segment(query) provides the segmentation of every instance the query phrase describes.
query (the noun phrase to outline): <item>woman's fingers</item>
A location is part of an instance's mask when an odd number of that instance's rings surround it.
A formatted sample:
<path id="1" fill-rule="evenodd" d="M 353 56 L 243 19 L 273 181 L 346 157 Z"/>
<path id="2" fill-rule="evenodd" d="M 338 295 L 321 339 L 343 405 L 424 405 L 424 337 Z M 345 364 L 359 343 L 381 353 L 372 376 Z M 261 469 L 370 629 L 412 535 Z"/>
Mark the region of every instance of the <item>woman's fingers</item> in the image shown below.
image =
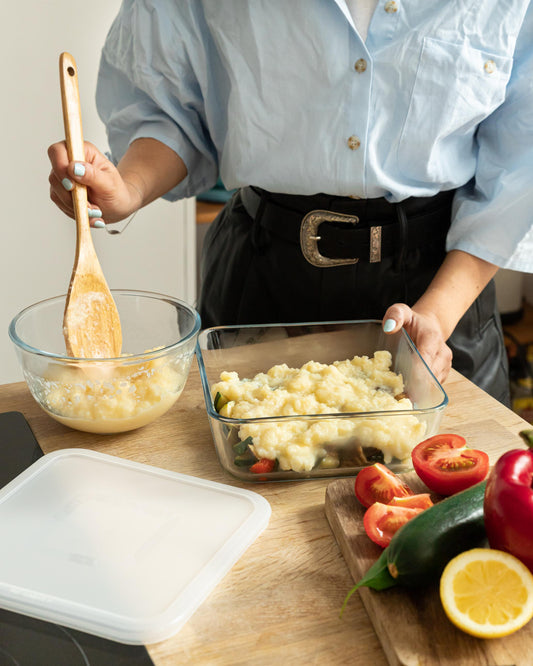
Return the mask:
<path id="1" fill-rule="evenodd" d="M 424 325 L 419 323 L 414 332 L 408 332 L 411 336 L 420 353 L 438 380 L 442 383 L 447 377 L 451 368 L 452 358 L 452 352 L 440 333 L 440 329 L 433 327 Z"/>
<path id="2" fill-rule="evenodd" d="M 54 171 L 52 170 L 49 175 L 50 191 L 50 198 L 64 213 L 73 218 L 74 214 L 72 199 L 70 192 L 66 190 L 64 186 Z"/>
<path id="3" fill-rule="evenodd" d="M 47 152 L 50 161 L 52 165 L 52 169 L 61 181 L 67 174 L 67 169 L 69 162 L 66 144 L 65 140 L 50 145 Z"/>
<path id="4" fill-rule="evenodd" d="M 51 190 L 50 194 L 50 198 L 55 205 L 66 215 L 71 218 L 74 218 L 74 213 L 71 205 L 70 208 L 65 205 L 62 200 L 57 197 L 55 193 Z"/>
<path id="5" fill-rule="evenodd" d="M 397 303 L 388 308 L 383 319 L 383 330 L 387 333 L 391 333 L 396 332 L 410 323 L 414 314 L 410 307 L 402 303 Z"/>
<path id="6" fill-rule="evenodd" d="M 89 208 L 88 213 L 90 226 L 94 228 L 105 228 L 105 222 L 102 217 L 102 211 L 98 207 L 92 206 L 89 203 Z"/>
<path id="7" fill-rule="evenodd" d="M 422 356 L 439 381 L 443 382 L 447 377 L 451 368 L 452 358 L 452 352 L 443 336 L 441 327 L 437 317 L 418 313 L 405 304 L 400 303 L 393 305 L 388 308 L 383 318 L 383 330 L 387 333 L 395 333 L 403 327 L 411 338 Z"/>
<path id="8" fill-rule="evenodd" d="M 71 192 L 73 187 L 70 183 L 66 183 L 64 178 L 61 182 L 53 169 L 49 174 L 50 192 L 50 198 L 58 207 L 63 213 L 74 219 L 74 212 Z M 100 208 L 89 203 L 88 207 L 89 221 L 92 227 L 100 228 L 105 226 Z"/>
<path id="9" fill-rule="evenodd" d="M 51 200 L 64 212 L 71 217 L 74 216 L 70 193 L 76 183 L 84 185 L 87 189 L 90 210 L 89 214 L 91 226 L 103 226 L 104 222 L 116 222 L 126 217 L 139 207 L 138 192 L 132 193 L 116 167 L 91 143 L 85 141 L 85 160 L 69 161 L 66 144 L 63 140 L 51 145 L 48 149 L 48 155 L 52 166 L 52 170 L 49 178 Z"/>

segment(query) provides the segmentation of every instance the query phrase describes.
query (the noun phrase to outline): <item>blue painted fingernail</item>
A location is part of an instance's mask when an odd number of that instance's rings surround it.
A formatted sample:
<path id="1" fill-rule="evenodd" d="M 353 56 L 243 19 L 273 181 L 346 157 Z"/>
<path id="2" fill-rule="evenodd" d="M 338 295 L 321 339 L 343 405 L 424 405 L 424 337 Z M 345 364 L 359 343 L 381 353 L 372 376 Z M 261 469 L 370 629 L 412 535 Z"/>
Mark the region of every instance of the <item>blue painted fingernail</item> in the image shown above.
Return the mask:
<path id="1" fill-rule="evenodd" d="M 396 326 L 396 321 L 393 319 L 387 319 L 384 324 L 383 327 L 384 332 L 388 333 L 392 331 Z"/>
<path id="2" fill-rule="evenodd" d="M 83 177 L 85 174 L 85 168 L 83 164 L 77 163 L 76 163 L 74 167 L 74 174 L 78 177 Z"/>
<path id="3" fill-rule="evenodd" d="M 93 224 L 93 227 L 96 228 L 105 228 L 105 222 L 101 220 L 95 220 Z"/>
<path id="4" fill-rule="evenodd" d="M 72 181 L 67 178 L 65 178 L 62 180 L 62 184 L 64 188 L 68 191 L 70 191 L 72 190 L 74 186 L 72 182 Z"/>
<path id="5" fill-rule="evenodd" d="M 100 218 L 102 217 L 102 213 L 100 209 L 96 208 L 92 209 L 89 209 L 88 212 L 89 218 Z"/>

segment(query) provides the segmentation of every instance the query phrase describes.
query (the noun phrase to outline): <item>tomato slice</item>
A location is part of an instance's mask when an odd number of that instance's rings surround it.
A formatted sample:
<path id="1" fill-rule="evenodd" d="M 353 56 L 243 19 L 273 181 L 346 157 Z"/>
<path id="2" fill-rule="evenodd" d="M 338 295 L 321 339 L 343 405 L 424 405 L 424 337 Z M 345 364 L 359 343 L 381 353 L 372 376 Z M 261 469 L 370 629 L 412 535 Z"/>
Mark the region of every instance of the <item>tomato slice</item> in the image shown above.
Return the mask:
<path id="1" fill-rule="evenodd" d="M 489 457 L 485 452 L 467 447 L 465 439 L 459 435 L 453 434 L 441 434 L 429 438 L 417 445 L 412 452 L 412 460 L 414 468 L 420 478 L 429 489 L 441 495 L 448 496 L 466 489 L 485 479 L 489 470 Z"/>
<path id="2" fill-rule="evenodd" d="M 387 505 L 380 502 L 376 502 L 366 510 L 363 520 L 364 527 L 368 537 L 378 545 L 384 548 L 388 546 L 395 533 L 405 524 L 415 516 L 422 512 L 423 508 L 413 508 Z"/>
<path id="3" fill-rule="evenodd" d="M 415 494 L 400 478 L 381 463 L 376 463 L 362 469 L 357 475 L 355 482 L 355 494 L 357 498 L 365 507 L 369 507 L 375 502 L 380 502 L 387 505 L 394 497 L 404 497 Z"/>
<path id="4" fill-rule="evenodd" d="M 425 509 L 433 506 L 433 501 L 432 501 L 429 493 L 421 493 L 405 497 L 393 497 L 387 506 L 397 506 L 411 508 L 416 508 Z"/>

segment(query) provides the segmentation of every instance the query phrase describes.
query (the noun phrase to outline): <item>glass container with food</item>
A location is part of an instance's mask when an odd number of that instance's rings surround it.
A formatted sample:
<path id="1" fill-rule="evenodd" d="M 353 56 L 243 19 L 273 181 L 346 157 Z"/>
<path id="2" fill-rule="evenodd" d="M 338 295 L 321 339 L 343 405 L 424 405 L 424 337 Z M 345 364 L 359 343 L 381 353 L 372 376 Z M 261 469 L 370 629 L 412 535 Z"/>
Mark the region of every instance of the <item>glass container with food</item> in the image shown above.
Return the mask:
<path id="1" fill-rule="evenodd" d="M 251 482 L 354 475 L 364 466 L 380 461 L 397 473 L 411 469 L 410 453 L 417 443 L 437 432 L 448 398 L 405 331 L 385 335 L 378 320 L 363 321 L 214 327 L 201 332 L 198 339 L 197 354 L 207 412 L 218 456 L 223 467 L 239 479 Z"/>

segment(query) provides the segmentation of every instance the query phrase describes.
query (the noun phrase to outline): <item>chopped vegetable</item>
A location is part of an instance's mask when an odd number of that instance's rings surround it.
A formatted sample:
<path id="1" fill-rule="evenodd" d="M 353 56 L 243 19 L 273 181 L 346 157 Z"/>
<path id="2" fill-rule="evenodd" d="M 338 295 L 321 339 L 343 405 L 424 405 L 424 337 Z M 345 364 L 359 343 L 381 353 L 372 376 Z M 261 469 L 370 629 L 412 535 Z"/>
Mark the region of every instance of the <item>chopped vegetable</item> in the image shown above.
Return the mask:
<path id="1" fill-rule="evenodd" d="M 244 440 L 240 440 L 233 444 L 233 450 L 236 455 L 241 455 L 245 453 L 249 448 L 249 446 L 253 444 L 253 440 L 252 437 L 249 437 Z"/>
<path id="2" fill-rule="evenodd" d="M 412 490 L 395 474 L 384 465 L 380 463 L 376 463 L 362 469 L 357 475 L 355 482 L 355 494 L 357 498 L 365 507 L 369 507 L 375 502 L 380 502 L 387 505 L 394 497 L 403 497 L 414 494 Z"/>
<path id="3" fill-rule="evenodd" d="M 266 458 L 262 458 L 252 465 L 251 464 L 250 470 L 252 473 L 259 474 L 269 473 L 272 472 L 275 466 L 275 460 L 271 460 Z"/>
<path id="4" fill-rule="evenodd" d="M 217 392 L 214 399 L 213 403 L 215 410 L 218 414 L 219 413 L 223 406 L 228 403 L 228 400 L 219 392 Z"/>
<path id="5" fill-rule="evenodd" d="M 489 457 L 485 452 L 467 447 L 465 439 L 459 435 L 453 434 L 441 434 L 429 438 L 417 445 L 412 452 L 412 460 L 414 468 L 420 478 L 430 490 L 441 495 L 448 496 L 466 489 L 484 480 L 489 472 Z"/>
<path id="6" fill-rule="evenodd" d="M 249 467 L 258 461 L 252 451 L 248 450 L 244 454 L 235 456 L 234 460 L 234 464 L 239 467 Z"/>
<path id="7" fill-rule="evenodd" d="M 412 508 L 426 509 L 434 505 L 429 493 L 421 493 L 405 497 L 395 497 L 390 501 L 388 506 L 394 506 Z"/>
<path id="8" fill-rule="evenodd" d="M 413 508 L 398 506 L 384 504 L 380 502 L 375 502 L 365 511 L 363 522 L 365 530 L 370 539 L 380 546 L 384 548 L 390 544 L 392 538 L 397 531 L 410 520 L 425 509 L 419 508 Z"/>
<path id="9" fill-rule="evenodd" d="M 257 458 L 250 447 L 253 443 L 252 437 L 249 437 L 244 440 L 240 440 L 233 445 L 233 450 L 235 454 L 234 459 L 234 465 L 241 467 L 249 467 L 257 461 Z"/>

